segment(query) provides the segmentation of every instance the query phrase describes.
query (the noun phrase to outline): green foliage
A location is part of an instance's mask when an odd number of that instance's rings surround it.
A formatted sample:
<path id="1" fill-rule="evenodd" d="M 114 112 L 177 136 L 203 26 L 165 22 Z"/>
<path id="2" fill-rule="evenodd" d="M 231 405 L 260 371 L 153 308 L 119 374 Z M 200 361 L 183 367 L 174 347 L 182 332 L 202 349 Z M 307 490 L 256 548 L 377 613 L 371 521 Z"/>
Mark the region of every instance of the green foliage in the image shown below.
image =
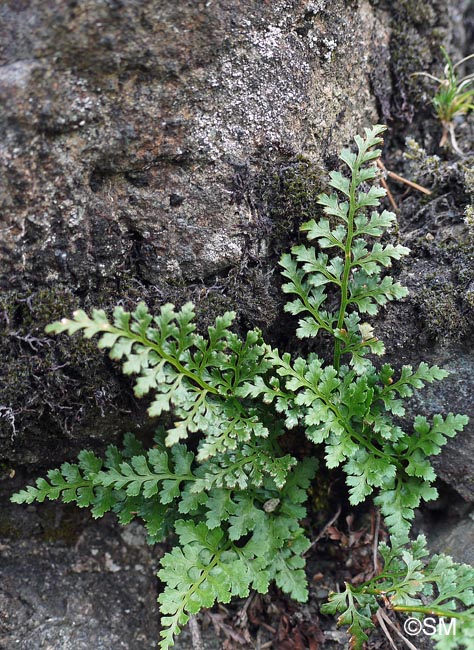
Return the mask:
<path id="1" fill-rule="evenodd" d="M 135 517 L 141 517 L 147 529 L 150 543 L 156 543 L 174 530 L 180 542 L 162 560 L 159 576 L 167 586 L 159 598 L 165 628 L 160 647 L 168 649 L 174 636 L 193 613 L 218 601 L 227 603 L 233 595 L 247 596 L 251 587 L 265 594 L 271 580 L 294 599 L 304 602 L 308 596 L 302 553 L 310 544 L 299 522 L 305 515 L 306 492 L 316 471 L 316 462 L 310 458 L 297 463 L 289 457 L 269 458 L 269 446 L 262 448 L 261 458 L 254 469 L 254 456 L 259 455 L 258 447 L 245 447 L 239 455 L 232 452 L 219 456 L 219 463 L 209 460 L 200 464 L 196 456 L 183 445 L 175 443 L 170 450 L 164 446 L 165 433 L 160 431 L 155 438 L 156 446 L 144 452 L 138 440 L 129 434 L 122 453 L 114 446 L 109 447 L 104 461 L 87 451 L 81 452 L 77 464 L 64 463 L 59 470 L 51 470 L 45 479 L 38 479 L 35 487 L 30 486 L 12 497 L 15 503 L 43 502 L 45 498 L 74 502 L 81 507 L 90 507 L 95 518 L 113 509 L 122 524 L 127 524 Z M 273 461 L 275 471 L 267 471 Z"/>
<path id="2" fill-rule="evenodd" d="M 455 139 L 454 128 L 455 118 L 468 114 L 474 107 L 474 74 L 469 74 L 463 77 L 458 76 L 457 68 L 465 62 L 473 58 L 473 53 L 454 64 L 444 48 L 441 48 L 446 62 L 443 72 L 443 77 L 439 78 L 425 72 L 414 73 L 416 75 L 425 76 L 439 84 L 438 89 L 433 97 L 432 102 L 436 115 L 443 127 L 443 133 L 439 146 L 444 146 L 450 138 L 453 149 L 458 153 L 462 154 Z"/>
<path id="3" fill-rule="evenodd" d="M 390 547 L 384 544 L 380 545 L 379 549 L 384 565 L 380 573 L 362 585 L 356 586 L 347 584 L 344 592 L 331 595 L 327 604 L 323 605 L 322 609 L 325 614 L 339 615 L 338 620 L 340 624 L 348 625 L 351 636 L 351 647 L 355 650 L 361 650 L 369 629 L 374 627 L 371 617 L 378 610 L 382 603 L 394 611 L 406 613 L 422 620 L 427 617 L 434 617 L 448 621 L 454 618 L 457 623 L 456 634 L 446 634 L 444 630 L 450 626 L 440 627 L 436 635 L 438 650 L 452 650 L 471 647 L 470 640 L 474 638 L 474 567 L 455 563 L 450 557 L 443 555 L 436 555 L 430 558 L 424 536 L 419 536 L 413 543 L 400 547 Z"/>
<path id="4" fill-rule="evenodd" d="M 111 358 L 122 362 L 125 374 L 134 375 L 136 396 L 152 395 L 148 414 L 155 418 L 170 410 L 176 419 L 173 427 L 157 432 L 153 447 L 147 450 L 129 433 L 122 450 L 110 445 L 103 460 L 86 450 L 80 453 L 77 464 L 65 463 L 11 498 L 17 504 L 56 498 L 90 508 L 95 518 L 112 509 L 124 525 L 139 516 L 145 523 L 151 544 L 171 536 L 175 547 L 163 557 L 158 575 L 166 586 L 159 598 L 163 627 L 161 649 L 166 650 L 189 616 L 216 603 L 247 596 L 251 588 L 265 594 L 271 581 L 293 598 L 304 603 L 308 596 L 303 555 L 310 542 L 300 522 L 304 519 L 307 490 L 317 471 L 317 462 L 283 453 L 278 440 L 288 430 L 297 428 L 312 444 L 323 445 L 328 468 L 343 467 L 351 504 L 356 505 L 371 495 L 382 513 L 391 536 L 391 548 L 382 547 L 385 569 L 368 583 L 331 596 L 326 612 L 339 614 L 339 623 L 348 625 L 356 648 L 363 644 L 382 595 L 390 600 L 394 610 L 420 612 L 425 596 L 437 593 L 432 605 L 454 613 L 458 601 L 469 607 L 473 573 L 440 556 L 426 563 L 423 541 L 408 543 L 414 511 L 421 501 L 436 498 L 435 474 L 428 457 L 439 453 L 443 444 L 468 422 L 463 415 L 415 417 L 412 427 L 401 423 L 406 411 L 402 402 L 423 386 L 446 377 L 446 371 L 422 362 L 416 369 L 405 365 L 398 374 L 390 365 L 373 363 L 385 351 L 365 317 L 375 315 L 387 302 L 405 297 L 408 291 L 386 274 L 388 268 L 410 252 L 403 246 L 379 240 L 394 224 L 396 215 L 376 209 L 385 191 L 369 183 L 375 179 L 383 126 L 375 126 L 356 139 L 357 153 L 345 148 L 340 155 L 350 174 L 331 172 L 330 183 L 336 192 L 318 196 L 325 216 L 301 226 L 316 247 L 296 246 L 281 259 L 284 292 L 292 297 L 285 309 L 299 318 L 297 336 L 310 339 L 322 332 L 335 340 L 332 364 L 314 354 L 295 358 L 265 344 L 258 330 L 252 330 L 241 340 L 231 329 L 235 313 L 229 312 L 217 318 L 205 337 L 195 332 L 193 305 L 187 304 L 177 311 L 167 303 L 155 317 L 140 303 L 132 314 L 117 306 L 111 320 L 103 310 L 94 310 L 91 316 L 80 310 L 47 328 L 50 333 L 82 331 L 86 339 L 97 335 L 100 349 L 108 349 Z M 441 570 L 451 577 L 443 582 Z"/>

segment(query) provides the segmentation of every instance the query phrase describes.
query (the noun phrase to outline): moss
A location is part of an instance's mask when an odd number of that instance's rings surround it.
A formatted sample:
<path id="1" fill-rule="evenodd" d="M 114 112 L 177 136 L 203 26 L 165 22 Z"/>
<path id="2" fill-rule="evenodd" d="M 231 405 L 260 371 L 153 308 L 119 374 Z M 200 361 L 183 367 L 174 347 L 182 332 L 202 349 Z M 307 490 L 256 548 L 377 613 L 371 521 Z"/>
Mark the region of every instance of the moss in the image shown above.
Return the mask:
<path id="1" fill-rule="evenodd" d="M 424 241 L 424 247 L 410 241 L 411 248 L 416 251 L 417 258 L 413 272 L 417 279 L 417 286 L 412 295 L 419 315 L 429 336 L 435 339 L 458 341 L 469 335 L 470 327 L 474 314 L 474 242 L 466 227 L 460 224 L 460 214 L 456 223 L 451 223 L 451 214 L 443 215 L 438 214 L 435 200 L 433 210 L 424 214 L 426 231 L 436 233 L 436 240 Z"/>
<path id="2" fill-rule="evenodd" d="M 449 283 L 433 288 L 425 287 L 418 294 L 416 300 L 429 335 L 437 339 L 444 339 L 448 338 L 452 340 L 460 339 L 468 330 L 469 323 L 457 297 L 456 287 Z"/>
<path id="3" fill-rule="evenodd" d="M 399 0 L 398 5 L 398 9 L 403 11 L 407 19 L 412 23 L 416 25 L 422 26 L 426 25 L 431 26 L 435 23 L 436 17 L 435 10 L 431 4 L 426 2 L 426 0 Z"/>
<path id="4" fill-rule="evenodd" d="M 191 299 L 196 305 L 198 327 L 204 333 L 217 315 L 233 309 L 240 315 L 236 325 L 240 333 L 255 325 L 269 329 L 277 311 L 270 284 L 271 277 L 258 261 L 244 260 L 241 267 L 208 279 L 200 285 L 180 286 L 165 284 L 159 287 L 142 284 L 138 279 L 106 283 L 97 291 L 82 298 L 75 295 L 69 288 L 58 286 L 32 289 L 25 293 L 14 290 L 4 292 L 0 298 L 0 353 L 4 361 L 5 373 L 0 386 L 0 446 L 3 458 L 12 464 L 50 466 L 74 457 L 84 445 L 101 453 L 105 446 L 130 430 L 147 435 L 157 424 L 146 415 L 147 400 L 137 401 L 133 396 L 131 379 L 123 376 L 119 366 L 98 350 L 95 341 L 88 341 L 78 334 L 72 341 L 68 336 L 48 337 L 44 332 L 45 325 L 73 312 L 77 308 L 101 307 L 110 312 L 117 303 L 132 311 L 140 300 L 147 302 L 151 311 L 158 311 L 163 303 L 172 302 L 178 306 Z"/>
<path id="5" fill-rule="evenodd" d="M 431 189 L 433 193 L 429 198 L 413 194 L 401 202 L 400 221 L 403 233 L 408 236 L 407 243 L 412 250 L 413 274 L 418 280 L 411 293 L 425 333 L 433 340 L 458 341 L 468 336 L 474 313 L 474 240 L 470 233 L 466 210 L 471 196 L 470 160 L 445 160 L 442 156 L 431 155 L 413 139 L 409 139 L 406 144 L 402 174 L 407 178 L 411 178 Z"/>
<path id="6" fill-rule="evenodd" d="M 298 239 L 299 226 L 304 222 L 317 216 L 319 209 L 317 205 L 317 196 L 327 188 L 325 173 L 322 168 L 303 156 L 300 156 L 275 166 L 270 170 L 266 169 L 255 181 L 252 189 L 253 199 L 271 221 L 271 231 L 270 236 L 272 252 L 279 256 L 283 250 L 287 250 L 290 243 Z"/>
<path id="7" fill-rule="evenodd" d="M 0 389 L 0 404 L 3 408 L 0 421 L 0 441 L 3 457 L 27 464 L 32 463 L 56 462 L 75 455 L 83 445 L 82 436 L 105 442 L 114 431 L 123 432 L 124 426 L 132 420 L 137 411 L 128 386 L 118 372 L 111 372 L 112 365 L 103 355 L 98 354 L 94 343 L 79 336 L 73 341 L 66 337 L 49 338 L 43 333 L 46 324 L 67 314 L 96 298 L 96 305 L 110 306 L 107 293 L 94 295 L 83 302 L 66 287 L 57 286 L 32 289 L 25 293 L 14 290 L 4 292 L 0 298 L 0 350 L 6 371 Z M 107 412 L 108 420 L 102 418 Z"/>
<path id="8" fill-rule="evenodd" d="M 440 47 L 448 34 L 449 26 L 449 15 L 447 3 L 437 0 L 433 0 L 429 3 L 424 0 L 399 0 L 395 3 L 384 0 L 371 0 L 374 6 L 389 12 L 391 20 L 390 57 L 392 84 L 392 94 L 389 113 L 391 120 L 400 121 L 400 126 L 392 123 L 392 127 L 399 135 L 402 131 L 401 124 L 411 123 L 416 112 L 420 125 L 433 118 L 431 108 L 427 104 L 423 93 L 424 85 L 417 79 L 412 77 L 413 73 L 425 70 L 433 70 L 433 61 L 443 62 Z"/>
<path id="9" fill-rule="evenodd" d="M 130 429 L 147 431 L 155 426 L 146 416 L 147 401 L 139 402 L 133 398 L 130 378 L 123 376 L 118 365 L 109 361 L 107 356 L 97 351 L 95 342 L 76 336 L 73 341 L 66 336 L 50 338 L 43 333 L 45 325 L 82 307 L 89 312 L 94 306 L 110 311 L 115 304 L 122 304 L 125 309 L 132 310 L 141 299 L 148 303 L 151 311 L 158 311 L 162 303 L 171 302 L 178 306 L 191 299 L 196 305 L 198 327 L 204 333 L 217 315 L 229 310 L 238 312 L 236 327 L 241 334 L 251 327 L 259 326 L 271 343 L 281 339 L 282 331 L 273 327 L 276 316 L 281 313 L 282 297 L 279 291 L 280 277 L 274 270 L 278 256 L 299 238 L 298 229 L 302 222 L 316 216 L 316 197 L 325 187 L 322 170 L 305 157 L 295 157 L 287 161 L 267 161 L 264 171 L 256 177 L 249 175 L 242 187 L 241 199 L 250 202 L 256 210 L 255 226 L 247 232 L 248 244 L 239 265 L 191 285 L 164 283 L 158 286 L 141 281 L 131 268 L 114 278 L 100 278 L 99 286 L 87 292 L 58 284 L 5 291 L 0 298 L 0 352 L 8 370 L 0 389 L 0 442 L 3 456 L 13 463 L 51 465 L 73 457 L 86 445 L 100 453 L 107 444 Z M 271 242 L 261 258 L 256 252 L 255 241 Z"/>
<path id="10" fill-rule="evenodd" d="M 474 165 L 474 159 L 470 158 L 455 161 L 451 160 L 444 160 L 438 155 L 431 155 L 412 138 L 407 138 L 403 158 L 404 166 L 403 171 L 407 177 L 423 185 L 433 191 L 431 196 L 422 195 L 418 197 L 420 205 L 429 203 L 439 196 L 450 194 L 455 199 L 456 205 L 464 206 L 468 203 L 470 195 L 474 195 L 474 175 L 472 171 L 472 165 Z M 455 213 L 452 221 L 456 219 Z"/>

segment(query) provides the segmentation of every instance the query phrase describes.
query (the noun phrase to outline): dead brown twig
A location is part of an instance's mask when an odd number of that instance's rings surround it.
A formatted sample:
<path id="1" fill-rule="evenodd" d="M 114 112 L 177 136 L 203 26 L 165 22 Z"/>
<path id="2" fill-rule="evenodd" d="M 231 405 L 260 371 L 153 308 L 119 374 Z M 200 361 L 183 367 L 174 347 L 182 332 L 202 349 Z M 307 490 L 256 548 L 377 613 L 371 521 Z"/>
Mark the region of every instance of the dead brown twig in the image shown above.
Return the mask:
<path id="1" fill-rule="evenodd" d="M 381 519 L 380 512 L 377 508 L 375 518 L 375 523 L 373 535 L 373 559 L 374 575 L 378 574 L 379 570 L 378 553 L 378 546 L 380 527 L 380 521 Z"/>
<path id="2" fill-rule="evenodd" d="M 385 623 L 384 617 L 382 613 L 383 611 L 384 610 L 380 609 L 376 612 L 376 617 L 382 630 L 384 633 L 391 646 L 394 650 L 398 650 L 397 646 L 396 646 L 392 637 Z"/>
<path id="3" fill-rule="evenodd" d="M 377 612 L 376 616 L 380 624 L 382 629 L 393 647 L 396 649 L 396 647 L 391 636 L 388 632 L 388 630 L 384 623 L 388 624 L 397 635 L 407 646 L 411 650 L 418 650 L 416 646 L 400 632 L 396 626 L 391 620 L 383 608 L 380 608 Z"/>
<path id="4" fill-rule="evenodd" d="M 309 547 L 303 554 L 304 558 L 312 549 L 317 543 L 324 535 L 330 526 L 332 526 L 337 520 L 341 513 L 341 506 L 339 505 L 337 511 L 333 517 L 326 523 L 322 529 L 318 534 Z"/>
<path id="5" fill-rule="evenodd" d="M 399 209 L 391 192 L 385 179 L 387 177 L 404 184 L 414 189 L 427 195 L 433 194 L 430 190 L 391 171 L 387 169 L 380 159 L 377 159 L 376 164 L 383 174 L 380 179 L 381 184 L 387 192 L 387 196 L 394 210 L 398 211 Z"/>
<path id="6" fill-rule="evenodd" d="M 200 627 L 197 619 L 195 615 L 191 615 L 189 619 L 189 623 L 188 623 L 191 634 L 193 646 L 194 650 L 204 650 L 204 647 L 201 635 Z"/>

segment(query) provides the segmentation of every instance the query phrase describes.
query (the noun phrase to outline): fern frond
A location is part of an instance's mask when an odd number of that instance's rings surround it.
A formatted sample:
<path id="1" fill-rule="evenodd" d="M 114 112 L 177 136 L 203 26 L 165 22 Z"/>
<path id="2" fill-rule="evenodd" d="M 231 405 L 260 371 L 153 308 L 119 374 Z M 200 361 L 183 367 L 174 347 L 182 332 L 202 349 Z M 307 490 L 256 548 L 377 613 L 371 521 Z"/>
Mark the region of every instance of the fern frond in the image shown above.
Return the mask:
<path id="1" fill-rule="evenodd" d="M 332 364 L 312 352 L 304 358 L 266 346 L 257 328 L 241 338 L 232 331 L 235 312 L 219 315 L 204 337 L 196 332 L 194 306 L 189 302 L 179 309 L 167 303 L 155 317 L 142 302 L 131 314 L 118 306 L 110 319 L 103 310 L 81 311 L 48 327 L 47 332 L 82 332 L 86 338 L 97 336 L 100 349 L 108 349 L 111 358 L 122 363 L 124 374 L 135 376 L 135 396 L 150 396 L 149 416 L 173 412 L 175 425 L 157 432 L 151 450 L 131 434 L 126 434 L 122 451 L 110 444 L 103 460 L 87 450 L 80 453 L 77 463 L 65 463 L 11 498 L 16 504 L 57 499 L 91 508 L 94 518 L 112 510 L 124 526 L 136 517 L 143 519 L 151 544 L 173 535 L 174 548 L 162 558 L 159 576 L 165 586 L 159 598 L 163 628 L 160 648 L 167 650 L 191 615 L 218 602 L 226 603 L 234 596 L 246 597 L 251 588 L 265 594 L 271 581 L 294 599 L 304 603 L 308 596 L 303 554 L 311 544 L 301 523 L 306 515 L 305 500 L 317 468 L 317 461 L 283 452 L 278 441 L 285 431 L 294 429 L 293 438 L 302 432 L 311 443 L 322 445 L 327 467 L 344 469 L 351 504 L 359 504 L 370 496 L 381 511 L 391 537 L 391 547 L 380 547 L 385 564 L 381 572 L 363 585 L 346 585 L 342 592 L 331 596 L 323 611 L 339 615 L 339 624 L 348 626 L 353 649 L 361 649 L 373 624 L 373 614 L 388 602 L 392 611 L 421 613 L 432 612 L 463 618 L 463 640 L 474 636 L 474 570 L 456 564 L 442 555 L 427 561 L 424 539 L 409 543 L 410 528 L 417 506 L 437 496 L 430 456 L 438 454 L 444 444 L 467 424 L 467 417 L 453 414 L 415 417 L 411 431 L 397 419 L 405 416 L 404 400 L 426 384 L 443 379 L 448 373 L 435 365 L 403 366 L 399 374 L 387 363 L 377 369 L 371 355 L 383 355 L 385 347 L 364 315 L 375 315 L 387 302 L 405 297 L 408 291 L 386 273 L 394 261 L 400 260 L 410 251 L 398 243 L 372 241 L 394 227 L 395 214 L 375 211 L 386 190 L 370 183 L 377 178 L 376 165 L 385 126 L 376 125 L 356 139 L 357 151 L 341 151 L 342 171 L 331 171 L 329 184 L 335 192 L 317 197 L 324 216 L 304 223 L 301 229 L 318 247 L 299 245 L 281 258 L 284 292 L 291 298 L 284 309 L 299 318 L 296 334 L 301 340 L 322 334 L 335 342 Z M 438 640 L 440 650 L 456 648 L 456 640 Z"/>

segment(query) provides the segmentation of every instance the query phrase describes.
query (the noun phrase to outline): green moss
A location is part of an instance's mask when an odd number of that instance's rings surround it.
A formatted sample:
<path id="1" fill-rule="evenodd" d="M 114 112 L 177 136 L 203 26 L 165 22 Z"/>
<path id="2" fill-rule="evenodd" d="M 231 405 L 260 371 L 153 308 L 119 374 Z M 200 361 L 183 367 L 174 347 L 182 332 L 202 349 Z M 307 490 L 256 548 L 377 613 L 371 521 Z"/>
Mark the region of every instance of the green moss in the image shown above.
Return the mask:
<path id="1" fill-rule="evenodd" d="M 431 4 L 426 2 L 426 0 L 398 0 L 398 8 L 400 11 L 404 11 L 407 19 L 413 24 L 421 26 L 427 25 L 430 26 L 434 24 L 436 19 L 435 10 Z"/>
<path id="2" fill-rule="evenodd" d="M 457 298 L 457 294 L 456 287 L 449 283 L 447 283 L 435 288 L 425 287 L 417 294 L 417 303 L 420 308 L 422 317 L 429 334 L 434 338 L 439 339 L 443 339 L 448 338 L 452 340 L 460 339 L 467 331 L 469 324 Z"/>
<path id="3" fill-rule="evenodd" d="M 144 300 L 152 311 L 158 311 L 162 303 L 171 302 L 178 306 L 189 300 L 196 304 L 198 327 L 205 332 L 217 315 L 231 309 L 237 312 L 236 328 L 241 333 L 250 327 L 259 326 L 271 341 L 282 334 L 272 332 L 275 318 L 280 311 L 282 299 L 278 289 L 279 275 L 274 273 L 276 261 L 282 251 L 299 238 L 298 228 L 302 222 L 316 216 L 316 197 L 325 187 L 322 170 L 308 159 L 299 157 L 283 162 L 268 161 L 259 177 L 248 177 L 241 199 L 252 201 L 258 215 L 254 231 L 248 231 L 249 246 L 238 267 L 228 269 L 193 285 L 167 283 L 157 287 L 125 274 L 113 279 L 102 278 L 99 289 L 80 295 L 67 286 L 56 285 L 31 288 L 25 292 L 12 289 L 0 295 L 0 352 L 8 372 L 0 387 L 0 405 L 4 405 L 11 417 L 0 417 L 0 443 L 4 457 L 14 462 L 18 458 L 25 464 L 51 464 L 72 457 L 86 444 L 100 452 L 103 446 L 129 429 L 152 427 L 146 416 L 146 399 L 139 403 L 130 394 L 130 378 L 123 377 L 117 366 L 97 351 L 94 343 L 82 338 L 46 337 L 43 327 L 81 307 L 89 312 L 94 306 L 109 310 L 119 302 L 126 310 L 133 310 L 139 301 Z M 255 240 L 271 244 L 260 258 L 255 255 Z"/>
<path id="4" fill-rule="evenodd" d="M 442 59 L 440 46 L 445 39 L 449 28 L 449 20 L 447 4 L 441 0 L 433 0 L 429 4 L 423 0 L 400 0 L 394 3 L 387 3 L 386 9 L 390 11 L 392 32 L 390 40 L 391 63 L 393 78 L 393 86 L 396 91 L 395 101 L 392 102 L 392 116 L 406 122 L 411 122 L 416 111 L 418 116 L 425 115 L 428 119 L 432 114 L 431 107 L 426 105 L 426 99 L 424 95 L 424 84 L 420 83 L 419 78 L 413 77 L 413 73 L 429 70 L 433 70 L 433 61 L 438 60 L 441 65 Z"/>
<path id="5" fill-rule="evenodd" d="M 128 420 L 132 421 L 134 413 L 133 400 L 130 396 L 127 383 L 118 372 L 111 371 L 113 365 L 102 355 L 97 353 L 95 344 L 78 336 L 73 342 L 65 337 L 50 338 L 43 333 L 45 325 L 86 305 L 66 287 L 56 286 L 21 292 L 14 290 L 4 292 L 0 298 L 0 354 L 8 371 L 2 379 L 0 390 L 0 403 L 4 408 L 0 422 L 0 442 L 3 456 L 10 460 L 21 459 L 23 463 L 56 462 L 75 455 L 84 442 L 81 438 L 81 428 L 86 430 L 82 434 L 98 441 L 109 438 L 114 430 L 121 433 Z M 96 305 L 107 307 L 111 303 L 106 293 L 90 297 L 97 299 Z M 107 413 L 107 422 L 103 417 Z"/>
<path id="6" fill-rule="evenodd" d="M 303 222 L 316 217 L 319 210 L 316 204 L 317 196 L 326 189 L 327 185 L 323 169 L 302 155 L 294 159 L 273 167 L 271 171 L 267 169 L 256 180 L 253 190 L 256 202 L 260 204 L 271 221 L 271 230 L 270 237 L 272 251 L 279 256 L 283 250 L 288 249 L 288 243 L 294 242 L 299 236 L 299 227 Z"/>
<path id="7" fill-rule="evenodd" d="M 75 309 L 100 307 L 109 312 L 118 302 L 128 310 L 133 310 L 139 301 L 144 300 L 156 313 L 165 302 L 174 302 L 178 307 L 190 299 L 196 304 L 199 328 L 205 332 L 217 315 L 234 309 L 240 316 L 235 324 L 242 334 L 250 325 L 269 329 L 277 311 L 270 286 L 271 275 L 257 263 L 243 260 L 242 267 L 206 280 L 205 284 L 188 286 L 164 285 L 158 287 L 145 285 L 136 280 L 104 283 L 99 290 L 81 299 L 68 288 L 60 286 L 44 287 L 24 293 L 14 290 L 4 292 L 0 298 L 0 352 L 7 372 L 0 383 L 0 447 L 4 458 L 13 463 L 48 465 L 72 458 L 85 446 L 100 451 L 110 442 L 121 437 L 128 430 L 151 432 L 156 424 L 146 416 L 147 400 L 139 401 L 134 398 L 130 389 L 133 380 L 122 375 L 118 366 L 97 350 L 95 343 L 78 336 L 73 339 L 63 336 L 51 338 L 45 335 L 44 328 L 48 323 L 71 314 Z"/>

